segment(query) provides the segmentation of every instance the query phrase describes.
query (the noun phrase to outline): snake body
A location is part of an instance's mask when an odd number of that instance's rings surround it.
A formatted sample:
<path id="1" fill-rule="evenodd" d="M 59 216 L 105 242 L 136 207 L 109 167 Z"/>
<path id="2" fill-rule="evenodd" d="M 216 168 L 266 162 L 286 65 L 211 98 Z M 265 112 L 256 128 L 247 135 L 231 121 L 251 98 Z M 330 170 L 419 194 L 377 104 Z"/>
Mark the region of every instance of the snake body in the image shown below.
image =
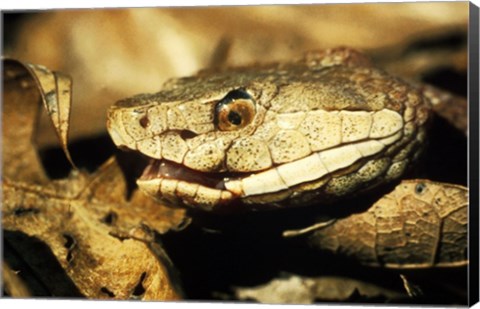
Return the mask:
<path id="1" fill-rule="evenodd" d="M 141 190 L 167 204 L 179 206 L 188 206 L 206 210 L 225 209 L 234 205 L 249 209 L 283 207 L 335 201 L 346 196 L 370 190 L 381 184 L 398 179 L 419 154 L 425 141 L 426 126 L 430 110 L 428 101 L 414 87 L 372 66 L 362 54 L 349 49 L 335 49 L 307 54 L 304 58 L 290 62 L 200 72 L 195 76 L 170 80 L 156 94 L 143 94 L 119 101 L 109 109 L 107 127 L 115 144 L 137 151 L 150 158 L 151 162 L 137 182 Z"/>

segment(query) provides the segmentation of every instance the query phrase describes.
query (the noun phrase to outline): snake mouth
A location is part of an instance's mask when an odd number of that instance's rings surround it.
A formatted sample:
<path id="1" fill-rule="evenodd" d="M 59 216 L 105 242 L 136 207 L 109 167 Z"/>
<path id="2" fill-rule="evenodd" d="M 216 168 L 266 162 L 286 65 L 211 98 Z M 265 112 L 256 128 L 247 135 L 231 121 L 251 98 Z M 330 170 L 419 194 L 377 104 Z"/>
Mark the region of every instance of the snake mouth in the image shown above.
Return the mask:
<path id="1" fill-rule="evenodd" d="M 183 205 L 210 210 L 220 205 L 232 204 L 233 201 L 238 199 L 242 195 L 242 191 L 236 190 L 228 189 L 226 184 L 231 181 L 244 177 L 246 175 L 236 175 L 242 173 L 208 173 L 196 171 L 185 166 L 174 162 L 162 159 L 150 159 L 150 162 L 144 170 L 142 175 L 137 180 L 137 184 L 142 191 L 163 203 L 172 206 L 178 206 Z"/>
<path id="2" fill-rule="evenodd" d="M 231 173 L 216 173 L 205 173 L 194 170 L 174 162 L 166 160 L 151 159 L 148 165 L 145 169 L 139 180 L 143 181 L 155 179 L 168 179 L 187 182 L 189 183 L 201 185 L 210 188 L 220 190 L 226 190 L 225 186 L 225 182 L 235 176 Z"/>

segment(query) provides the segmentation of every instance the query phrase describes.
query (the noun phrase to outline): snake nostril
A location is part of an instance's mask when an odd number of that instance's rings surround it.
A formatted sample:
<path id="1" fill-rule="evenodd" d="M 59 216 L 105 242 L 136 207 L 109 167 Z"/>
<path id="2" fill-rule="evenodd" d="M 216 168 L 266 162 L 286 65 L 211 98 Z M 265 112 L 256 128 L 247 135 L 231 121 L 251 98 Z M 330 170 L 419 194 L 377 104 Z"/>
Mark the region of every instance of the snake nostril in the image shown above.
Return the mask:
<path id="1" fill-rule="evenodd" d="M 148 116 L 146 115 L 144 116 L 141 118 L 140 118 L 139 122 L 141 126 L 141 127 L 146 128 L 149 124 L 150 121 L 149 120 Z"/>
<path id="2" fill-rule="evenodd" d="M 193 138 L 197 136 L 197 134 L 189 130 L 183 130 L 180 132 L 180 136 L 183 140 L 187 140 Z"/>

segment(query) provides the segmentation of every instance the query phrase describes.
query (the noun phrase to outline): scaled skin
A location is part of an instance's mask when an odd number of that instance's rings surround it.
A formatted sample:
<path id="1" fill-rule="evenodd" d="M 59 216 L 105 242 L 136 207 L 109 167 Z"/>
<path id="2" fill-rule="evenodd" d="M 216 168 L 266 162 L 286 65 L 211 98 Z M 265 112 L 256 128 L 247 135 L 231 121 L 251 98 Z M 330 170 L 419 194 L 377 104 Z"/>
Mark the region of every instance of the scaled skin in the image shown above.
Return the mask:
<path id="1" fill-rule="evenodd" d="M 275 208 L 333 201 L 399 178 L 421 150 L 425 137 L 425 126 L 429 113 L 429 104 L 416 89 L 378 69 L 374 68 L 364 56 L 353 50 L 343 48 L 307 54 L 304 58 L 294 62 L 202 72 L 192 77 L 170 80 L 157 94 L 143 94 L 118 102 L 109 109 L 107 129 L 116 145 L 130 148 L 159 161 L 137 183 L 144 192 L 169 204 L 180 206 L 184 205 L 209 210 L 237 205 L 249 209 Z M 222 131 L 215 114 L 217 103 L 236 90 L 245 91 L 252 99 L 255 115 L 248 124 L 236 130 Z M 202 181 L 202 177 L 216 179 L 213 183 Z M 195 177 L 190 177 L 191 171 L 195 171 Z"/>

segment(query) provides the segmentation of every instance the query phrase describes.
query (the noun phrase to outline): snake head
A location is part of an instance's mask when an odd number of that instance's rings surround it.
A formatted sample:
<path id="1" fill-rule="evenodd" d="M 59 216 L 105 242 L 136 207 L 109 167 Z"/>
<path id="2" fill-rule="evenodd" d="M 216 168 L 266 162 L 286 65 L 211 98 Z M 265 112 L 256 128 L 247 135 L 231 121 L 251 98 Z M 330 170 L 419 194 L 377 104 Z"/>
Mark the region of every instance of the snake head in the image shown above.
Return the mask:
<path id="1" fill-rule="evenodd" d="M 136 151 L 150 158 L 150 163 L 137 181 L 141 190 L 169 205 L 188 205 L 204 209 L 210 209 L 218 205 L 231 204 L 241 196 L 241 192 L 226 189 L 225 183 L 232 179 L 240 178 L 270 167 L 271 161 L 267 146 L 258 139 L 247 142 L 261 124 L 267 108 L 259 102 L 267 102 L 274 91 L 268 92 L 269 87 L 264 83 L 260 86 L 257 82 L 243 83 L 244 87 L 236 87 L 231 83 L 223 87 L 219 87 L 215 78 L 203 82 L 202 87 L 191 85 L 192 79 L 186 78 L 168 82 L 160 93 L 148 95 L 144 94 L 121 100 L 108 110 L 107 127 L 110 135 L 116 146 Z M 245 146 L 249 147 L 250 154 L 245 156 Z"/>
<path id="2" fill-rule="evenodd" d="M 355 63 L 331 62 L 327 65 L 310 57 L 306 60 L 288 63 L 237 68 L 220 71 L 200 72 L 197 76 L 170 80 L 159 93 L 138 95 L 118 102 L 109 109 L 107 127 L 115 145 L 137 151 L 150 158 L 150 163 L 137 182 L 141 190 L 168 205 L 189 206 L 206 210 L 233 209 L 233 205 L 246 209 L 275 208 L 333 201 L 399 178 L 421 150 L 425 137 L 425 125 L 429 112 L 428 102 L 410 85 L 370 66 L 367 62 Z M 327 53 L 328 57 L 335 59 L 335 54 Z"/>

